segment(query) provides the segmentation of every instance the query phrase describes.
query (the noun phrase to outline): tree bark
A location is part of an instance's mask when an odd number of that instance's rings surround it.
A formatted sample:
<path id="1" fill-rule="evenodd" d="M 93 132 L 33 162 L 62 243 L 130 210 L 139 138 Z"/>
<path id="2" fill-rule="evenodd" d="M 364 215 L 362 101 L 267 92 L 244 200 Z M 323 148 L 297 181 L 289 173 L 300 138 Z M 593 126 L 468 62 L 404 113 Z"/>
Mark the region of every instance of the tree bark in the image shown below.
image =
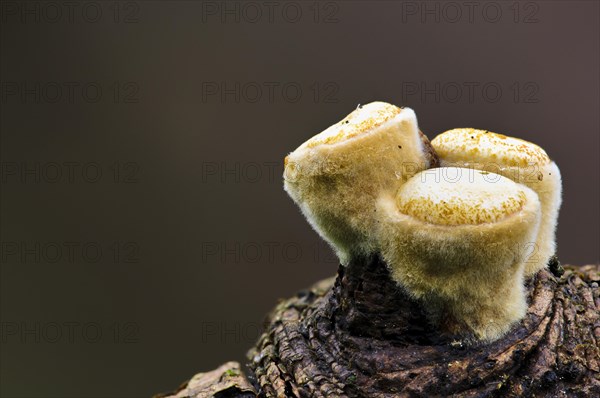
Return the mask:
<path id="1" fill-rule="evenodd" d="M 428 324 L 424 306 L 409 297 L 391 280 L 388 269 L 378 257 L 354 260 L 348 267 L 339 267 L 337 278 L 325 280 L 279 304 L 267 317 L 265 331 L 248 354 L 250 371 L 244 376 L 237 362 L 230 362 L 211 372 L 198 374 L 175 393 L 159 395 L 172 398 L 193 397 L 241 398 L 256 397 L 600 397 L 600 266 L 568 267 L 563 272 L 557 261 L 527 282 L 529 308 L 525 318 L 500 340 L 488 344 L 463 342 L 455 336 L 442 333 Z"/>

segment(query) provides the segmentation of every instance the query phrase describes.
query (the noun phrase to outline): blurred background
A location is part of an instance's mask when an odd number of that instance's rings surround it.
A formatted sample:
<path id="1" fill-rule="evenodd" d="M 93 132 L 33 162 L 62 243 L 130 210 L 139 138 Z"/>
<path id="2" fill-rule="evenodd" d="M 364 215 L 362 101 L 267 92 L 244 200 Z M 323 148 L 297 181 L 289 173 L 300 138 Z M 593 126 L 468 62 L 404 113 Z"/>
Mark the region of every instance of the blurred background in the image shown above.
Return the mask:
<path id="1" fill-rule="evenodd" d="M 342 118 L 357 106 L 377 99 L 414 108 L 428 138 L 454 127 L 476 127 L 523 138 L 541 145 L 562 169 L 564 196 L 558 231 L 559 256 L 563 263 L 584 264 L 599 262 L 599 3 L 595 1 L 361 1 L 88 1 L 81 2 L 9 1 L 1 2 L 0 75 L 1 178 L 0 395 L 4 397 L 144 397 L 173 389 L 197 372 L 212 369 L 229 360 L 242 361 L 260 333 L 263 317 L 278 301 L 336 272 L 337 261 L 282 189 L 283 157 L 304 141 Z"/>

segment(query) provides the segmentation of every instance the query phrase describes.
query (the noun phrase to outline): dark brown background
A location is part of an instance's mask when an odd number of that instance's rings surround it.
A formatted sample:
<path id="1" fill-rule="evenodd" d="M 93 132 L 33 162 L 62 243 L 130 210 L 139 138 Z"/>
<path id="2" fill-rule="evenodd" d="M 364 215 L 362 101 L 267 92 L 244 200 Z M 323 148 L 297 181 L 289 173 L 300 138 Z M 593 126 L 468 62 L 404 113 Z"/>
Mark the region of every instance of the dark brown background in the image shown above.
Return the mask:
<path id="1" fill-rule="evenodd" d="M 271 22 L 265 1 L 243 8 L 241 2 L 228 2 L 224 20 L 208 12 L 226 7 L 222 2 L 146 1 L 138 2 L 85 2 L 70 15 L 66 4 L 52 10 L 40 2 L 3 3 L 1 43 L 2 108 L 1 113 L 2 201 L 1 206 L 1 395 L 8 397 L 139 397 L 174 388 L 186 378 L 232 359 L 241 360 L 256 338 L 261 318 L 281 298 L 335 272 L 336 262 L 281 188 L 282 158 L 302 142 L 344 116 L 359 104 L 380 99 L 415 108 L 422 129 L 430 138 L 452 127 L 472 126 L 526 138 L 544 147 L 562 169 L 565 193 L 558 235 L 561 261 L 578 264 L 599 262 L 599 6 L 597 1 L 474 2 L 473 15 L 462 1 L 449 8 L 441 2 L 361 1 L 292 3 L 276 2 Z M 239 102 L 231 92 L 223 98 L 206 90 L 220 84 L 233 89 L 240 83 Z M 103 94 L 97 102 L 81 93 L 81 88 L 100 87 Z M 103 249 L 97 261 L 81 253 L 82 246 Z M 74 86 L 73 97 L 55 87 Z M 94 167 L 102 169 L 102 176 L 94 182 Z M 64 162 L 74 162 L 72 179 Z M 64 176 L 53 181 L 57 164 Z M 76 247 L 70 259 L 66 245 Z M 475 87 L 471 101 L 466 86 Z M 256 96 L 255 85 L 262 87 L 262 96 Z M 497 86 L 503 93 L 493 102 Z M 28 168 L 39 174 L 20 174 Z M 298 8 L 303 14 L 293 23 Z M 464 89 L 456 99 L 456 86 Z M 95 23 L 97 8 L 103 13 Z"/>

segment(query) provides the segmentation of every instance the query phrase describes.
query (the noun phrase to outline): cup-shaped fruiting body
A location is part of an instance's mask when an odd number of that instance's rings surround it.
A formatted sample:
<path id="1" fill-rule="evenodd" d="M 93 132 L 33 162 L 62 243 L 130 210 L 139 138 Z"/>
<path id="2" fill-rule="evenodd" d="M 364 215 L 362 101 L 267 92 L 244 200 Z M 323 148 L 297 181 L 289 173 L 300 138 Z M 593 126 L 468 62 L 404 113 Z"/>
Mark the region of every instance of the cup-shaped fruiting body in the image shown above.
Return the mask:
<path id="1" fill-rule="evenodd" d="M 403 185 L 395 196 L 382 197 L 378 203 L 379 226 L 378 235 L 381 241 L 383 258 L 389 265 L 393 279 L 406 289 L 409 294 L 425 303 L 432 322 L 446 332 L 485 341 L 495 340 L 509 330 L 511 325 L 523 317 L 527 308 L 523 282 L 525 254 L 523 247 L 537 235 L 541 212 L 538 196 L 529 188 L 497 174 L 467 168 L 441 167 L 420 172 Z"/>
<path id="2" fill-rule="evenodd" d="M 483 130 L 468 128 L 460 128 L 447 131 L 437 136 L 432 142 L 443 166 L 471 167 L 477 169 L 496 173 L 528 186 L 538 194 L 542 209 L 542 218 L 538 236 L 529 245 L 529 254 L 525 268 L 525 275 L 530 276 L 546 266 L 549 260 L 556 252 L 555 236 L 558 214 L 561 203 L 562 186 L 560 172 L 556 164 L 551 160 L 543 149 L 532 143 L 519 139 Z"/>
<path id="3" fill-rule="evenodd" d="M 384 102 L 374 102 L 359 107 L 342 120 L 308 140 L 285 158 L 284 188 L 299 207 L 311 225 L 334 249 L 342 264 L 347 264 L 353 256 L 376 251 L 378 246 L 373 234 L 376 199 L 384 192 L 394 192 L 411 176 L 436 164 L 437 160 L 428 140 L 419 130 L 415 113 L 410 108 L 400 108 Z"/>

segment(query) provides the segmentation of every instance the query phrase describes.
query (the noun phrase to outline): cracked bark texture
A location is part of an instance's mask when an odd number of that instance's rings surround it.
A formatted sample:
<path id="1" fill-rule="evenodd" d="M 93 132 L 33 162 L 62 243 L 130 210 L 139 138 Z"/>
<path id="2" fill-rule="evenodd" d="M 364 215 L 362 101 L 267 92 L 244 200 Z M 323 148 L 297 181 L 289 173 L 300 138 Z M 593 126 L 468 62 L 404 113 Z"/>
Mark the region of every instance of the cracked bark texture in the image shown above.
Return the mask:
<path id="1" fill-rule="evenodd" d="M 405 294 L 391 279 L 387 268 L 378 257 L 353 261 L 348 267 L 339 267 L 337 277 L 325 280 L 281 303 L 267 317 L 267 327 L 254 348 L 248 354 L 250 371 L 245 376 L 236 362 L 230 362 L 211 372 L 198 374 L 175 393 L 159 395 L 163 397 L 244 397 L 571 397 L 600 397 L 600 267 L 596 265 L 580 267 L 565 267 L 564 274 L 557 263 L 551 264 L 550 270 L 543 270 L 527 282 L 529 308 L 526 317 L 500 340 L 489 344 L 471 344 L 432 328 L 426 321 L 424 308 Z"/>

